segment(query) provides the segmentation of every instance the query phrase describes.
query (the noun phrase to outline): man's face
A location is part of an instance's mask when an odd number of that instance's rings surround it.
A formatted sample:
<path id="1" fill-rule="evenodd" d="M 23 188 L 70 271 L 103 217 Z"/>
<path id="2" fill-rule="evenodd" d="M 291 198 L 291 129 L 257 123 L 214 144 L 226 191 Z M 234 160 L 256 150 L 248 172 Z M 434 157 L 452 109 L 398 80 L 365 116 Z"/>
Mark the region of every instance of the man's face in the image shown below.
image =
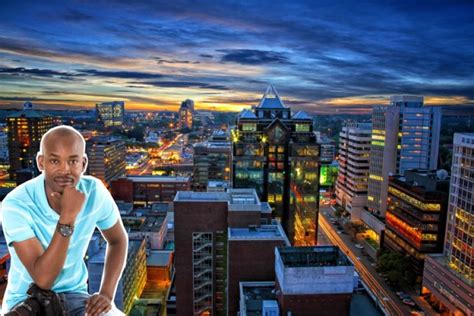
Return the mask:
<path id="1" fill-rule="evenodd" d="M 39 169 L 43 172 L 48 193 L 54 192 L 63 193 L 65 186 L 75 187 L 86 167 L 87 159 L 84 155 L 84 150 L 82 141 L 75 135 L 60 136 L 54 135 L 50 135 L 45 141 L 42 155 L 38 155 L 38 163 Z"/>

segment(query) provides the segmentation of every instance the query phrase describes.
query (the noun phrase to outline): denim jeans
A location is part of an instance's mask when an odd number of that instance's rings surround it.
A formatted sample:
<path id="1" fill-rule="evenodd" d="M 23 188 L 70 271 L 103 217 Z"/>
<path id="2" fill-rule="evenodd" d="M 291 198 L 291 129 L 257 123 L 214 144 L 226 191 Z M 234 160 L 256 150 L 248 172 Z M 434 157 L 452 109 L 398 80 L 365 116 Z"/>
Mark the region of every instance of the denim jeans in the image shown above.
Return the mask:
<path id="1" fill-rule="evenodd" d="M 86 310 L 85 306 L 87 301 L 90 296 L 89 294 L 78 293 L 70 292 L 59 293 L 59 294 L 64 304 L 66 311 L 67 316 L 84 316 Z M 108 316 L 125 315 L 121 312 L 113 304 L 112 310 L 101 315 Z"/>

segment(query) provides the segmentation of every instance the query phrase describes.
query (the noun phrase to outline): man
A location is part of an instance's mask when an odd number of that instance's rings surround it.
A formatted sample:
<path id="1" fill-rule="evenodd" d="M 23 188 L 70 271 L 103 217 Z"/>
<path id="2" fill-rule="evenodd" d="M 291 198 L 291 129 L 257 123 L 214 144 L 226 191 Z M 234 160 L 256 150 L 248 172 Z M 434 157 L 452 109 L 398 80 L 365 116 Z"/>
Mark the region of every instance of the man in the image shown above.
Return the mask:
<path id="1" fill-rule="evenodd" d="M 119 211 L 110 194 L 99 179 L 82 175 L 87 166 L 87 157 L 85 153 L 85 141 L 79 132 L 68 126 L 58 126 L 45 133 L 41 140 L 40 151 L 37 156 L 37 165 L 42 174 L 16 188 L 4 199 L 2 207 L 2 225 L 11 256 L 11 266 L 8 278 L 8 283 L 3 303 L 3 312 L 9 311 L 27 298 L 26 292 L 30 284 L 34 283 L 41 288 L 50 289 L 60 294 L 68 315 L 98 315 L 112 310 L 115 291 L 123 270 L 127 252 L 128 238 L 121 221 Z M 107 243 L 106 255 L 100 291 L 92 295 L 87 292 L 88 273 L 83 259 L 96 226 L 99 228 Z"/>

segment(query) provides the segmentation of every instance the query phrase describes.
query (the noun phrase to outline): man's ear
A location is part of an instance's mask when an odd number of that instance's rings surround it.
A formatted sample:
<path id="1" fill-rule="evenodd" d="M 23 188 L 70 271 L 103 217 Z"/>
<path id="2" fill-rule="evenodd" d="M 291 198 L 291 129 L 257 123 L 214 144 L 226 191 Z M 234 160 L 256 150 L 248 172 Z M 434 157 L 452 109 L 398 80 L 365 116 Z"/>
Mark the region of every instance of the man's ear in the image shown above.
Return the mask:
<path id="1" fill-rule="evenodd" d="M 36 160 L 39 171 L 43 172 L 44 168 L 44 156 L 42 154 L 38 153 L 36 157 Z"/>
<path id="2" fill-rule="evenodd" d="M 83 159 L 83 167 L 82 172 L 86 172 L 88 163 L 88 158 L 86 154 L 84 154 Z"/>

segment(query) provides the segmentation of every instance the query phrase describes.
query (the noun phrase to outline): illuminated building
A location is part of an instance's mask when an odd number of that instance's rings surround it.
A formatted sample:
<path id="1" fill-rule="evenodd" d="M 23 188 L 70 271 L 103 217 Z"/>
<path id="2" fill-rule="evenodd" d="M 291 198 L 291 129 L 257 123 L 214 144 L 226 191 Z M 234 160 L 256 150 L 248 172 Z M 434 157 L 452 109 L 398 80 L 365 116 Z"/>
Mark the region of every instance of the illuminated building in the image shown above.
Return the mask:
<path id="1" fill-rule="evenodd" d="M 270 277 L 274 275 L 272 262 L 275 245 L 286 245 L 288 242 L 280 225 L 276 222 L 269 225 L 261 225 L 262 222 L 269 222 L 272 210 L 268 204 L 260 201 L 254 189 L 230 189 L 226 192 L 178 192 L 174 200 L 175 246 L 175 278 L 177 315 L 227 315 L 227 311 L 238 309 L 238 282 L 247 277 L 253 278 Z"/>
<path id="2" fill-rule="evenodd" d="M 433 170 L 437 168 L 437 164 L 440 132 L 441 108 L 423 107 L 423 97 L 413 96 L 391 96 L 390 106 L 375 107 L 372 116 L 372 131 L 370 157 L 367 204 L 368 210 L 361 213 L 361 219 L 374 233 L 376 240 L 379 244 L 384 227 L 384 219 L 387 205 L 388 189 L 388 174 L 403 174 L 406 169 L 426 169 Z"/>
<path id="3" fill-rule="evenodd" d="M 371 131 L 371 124 L 363 123 L 351 123 L 343 127 L 340 133 L 339 152 L 339 169 L 336 187 L 336 200 L 338 204 L 351 214 L 351 221 L 360 221 L 361 212 L 367 204 L 367 192 L 369 169 L 369 162 Z"/>
<path id="4" fill-rule="evenodd" d="M 130 313 L 136 298 L 140 297 L 146 284 L 147 276 L 146 262 L 147 264 L 145 239 L 136 239 L 130 238 L 129 243 L 126 262 L 124 270 L 118 284 L 116 294 L 114 301 L 117 307 L 123 311 L 127 315 Z M 97 253 L 90 257 L 87 263 L 89 274 L 89 292 L 94 293 L 99 292 L 106 253 L 106 248 L 102 246 L 99 248 Z"/>
<path id="5" fill-rule="evenodd" d="M 428 300 L 433 303 L 446 315 L 474 315 L 474 201 L 473 197 L 474 177 L 474 134 L 467 134 L 455 133 L 454 140 L 448 210 L 444 249 L 444 255 L 431 255 L 426 258 L 423 279 L 422 294 L 426 295 Z"/>
<path id="6" fill-rule="evenodd" d="M 26 109 L 7 116 L 8 136 L 8 144 L 10 167 L 9 172 L 11 180 L 16 177 L 16 172 L 22 169 L 28 169 L 35 170 L 37 175 L 39 172 L 36 165 L 36 155 L 39 151 L 41 138 L 49 129 L 53 127 L 53 117 L 40 111 Z"/>
<path id="7" fill-rule="evenodd" d="M 189 99 L 186 99 L 186 100 L 182 102 L 180 107 L 179 110 L 179 127 L 182 128 L 192 128 L 193 117 L 194 107 L 194 101 Z"/>
<path id="8" fill-rule="evenodd" d="M 0 163 L 5 162 L 9 160 L 8 141 L 8 134 L 0 131 Z"/>
<path id="9" fill-rule="evenodd" d="M 313 129 L 313 121 L 311 117 L 302 111 L 292 115 L 290 108 L 285 107 L 280 97 L 273 86 L 269 86 L 259 104 L 253 111 L 243 110 L 237 118 L 237 128 L 232 131 L 233 153 L 233 188 L 255 188 L 261 200 L 269 202 L 274 212 L 274 217 L 279 218 L 292 245 L 316 245 L 317 233 L 317 224 L 319 205 L 319 149 Z"/>
<path id="10" fill-rule="evenodd" d="M 88 173 L 93 176 L 98 178 L 108 185 L 109 185 L 111 181 L 125 175 L 126 173 L 125 144 L 122 140 L 104 137 L 97 137 L 87 141 L 86 151 L 88 158 Z"/>
<path id="11" fill-rule="evenodd" d="M 418 276 L 422 275 L 424 259 L 428 253 L 439 253 L 443 250 L 448 197 L 449 179 L 446 171 L 407 170 L 403 176 L 393 176 L 389 178 L 388 199 L 388 206 L 386 216 L 386 223 L 383 247 L 400 253 L 409 256 L 414 271 Z"/>
<path id="12" fill-rule="evenodd" d="M 127 202 L 132 202 L 136 205 L 147 205 L 154 202 L 171 202 L 178 191 L 187 191 L 191 189 L 191 182 L 189 177 L 155 176 L 127 176 L 111 181 L 111 187 L 112 195 L 115 200 L 119 200 Z"/>
<path id="13" fill-rule="evenodd" d="M 109 128 L 113 127 L 122 128 L 124 121 L 124 115 L 125 111 L 124 106 L 124 101 L 114 101 L 112 102 L 105 102 L 96 104 L 96 109 L 97 119 L 100 124 L 105 128 Z"/>
<path id="14" fill-rule="evenodd" d="M 206 191 L 207 187 L 209 181 L 220 181 L 229 182 L 231 179 L 231 166 L 232 158 L 231 143 L 228 134 L 222 131 L 215 131 L 208 141 L 200 143 L 194 145 L 193 168 L 193 186 L 195 190 L 199 190 Z"/>

